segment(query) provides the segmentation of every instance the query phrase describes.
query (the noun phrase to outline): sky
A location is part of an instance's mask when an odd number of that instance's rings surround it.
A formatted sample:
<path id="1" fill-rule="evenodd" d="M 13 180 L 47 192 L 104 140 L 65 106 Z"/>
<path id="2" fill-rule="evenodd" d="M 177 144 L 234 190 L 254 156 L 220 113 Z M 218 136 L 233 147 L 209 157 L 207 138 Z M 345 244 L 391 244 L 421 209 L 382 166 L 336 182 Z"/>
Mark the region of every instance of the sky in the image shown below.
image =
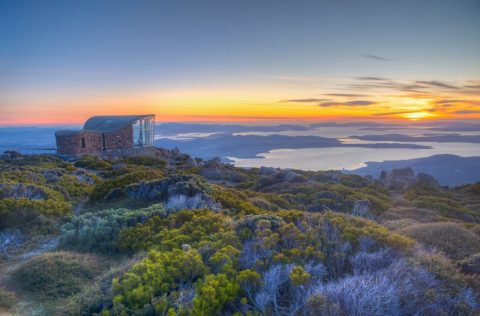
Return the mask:
<path id="1" fill-rule="evenodd" d="M 0 0 L 0 125 L 77 124 L 94 115 L 111 115 L 155 113 L 157 121 L 209 121 L 363 120 L 380 121 L 399 120 L 480 119 L 480 0 L 370 1 L 245 0 L 105 1 L 46 1 Z"/>

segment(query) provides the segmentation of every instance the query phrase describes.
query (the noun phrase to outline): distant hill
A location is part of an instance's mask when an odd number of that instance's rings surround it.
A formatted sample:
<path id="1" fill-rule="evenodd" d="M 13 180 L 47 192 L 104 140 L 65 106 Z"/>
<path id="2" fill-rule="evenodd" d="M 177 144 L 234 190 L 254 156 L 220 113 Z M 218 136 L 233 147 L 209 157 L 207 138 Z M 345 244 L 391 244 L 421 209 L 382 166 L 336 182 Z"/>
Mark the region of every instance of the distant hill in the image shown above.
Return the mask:
<path id="1" fill-rule="evenodd" d="M 367 166 L 347 172 L 359 175 L 365 176 L 369 175 L 378 178 L 382 170 L 389 171 L 393 169 L 398 169 L 410 167 L 417 173 L 423 172 L 435 177 L 441 185 L 456 186 L 480 181 L 480 157 L 462 157 L 454 155 L 444 154 L 423 158 L 405 160 L 376 162 L 367 162 Z"/>
<path id="2" fill-rule="evenodd" d="M 0 127 L 0 154 L 7 150 L 11 150 L 22 151 L 29 148 L 53 148 L 56 146 L 54 132 L 60 127 Z"/>

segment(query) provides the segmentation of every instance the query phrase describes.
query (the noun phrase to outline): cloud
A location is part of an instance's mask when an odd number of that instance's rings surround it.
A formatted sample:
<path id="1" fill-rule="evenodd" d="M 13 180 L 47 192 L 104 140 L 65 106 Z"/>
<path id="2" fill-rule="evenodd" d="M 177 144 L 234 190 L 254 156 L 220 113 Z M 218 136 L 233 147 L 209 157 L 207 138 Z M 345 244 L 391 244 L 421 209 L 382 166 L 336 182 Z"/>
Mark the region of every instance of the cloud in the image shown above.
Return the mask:
<path id="1" fill-rule="evenodd" d="M 480 80 L 468 80 L 463 87 L 467 89 L 469 89 L 480 90 Z"/>
<path id="2" fill-rule="evenodd" d="M 452 89 L 458 89 L 460 88 L 455 86 L 439 81 L 432 80 L 434 81 L 414 81 L 418 84 L 430 86 L 439 88 Z"/>
<path id="3" fill-rule="evenodd" d="M 464 88 L 473 89 L 480 90 L 480 84 L 476 85 L 465 85 Z"/>
<path id="4" fill-rule="evenodd" d="M 374 81 L 389 81 L 389 79 L 380 77 L 365 76 L 367 77 L 357 77 L 355 78 L 359 80 Z"/>
<path id="5" fill-rule="evenodd" d="M 328 101 L 331 99 L 327 99 L 311 98 L 307 98 L 303 99 L 292 99 L 279 101 L 282 103 L 291 102 L 301 103 L 305 103 L 316 102 L 314 103 Z"/>
<path id="6" fill-rule="evenodd" d="M 346 102 L 347 105 L 360 106 L 365 106 L 374 104 L 377 102 L 362 100 L 355 100 L 357 101 L 352 101 Z"/>
<path id="7" fill-rule="evenodd" d="M 342 97 L 362 97 L 366 96 L 362 94 L 358 94 L 342 93 L 331 93 L 327 94 L 323 94 L 327 96 Z"/>
<path id="8" fill-rule="evenodd" d="M 400 81 L 381 77 L 369 76 L 355 77 L 361 83 L 352 84 L 348 85 L 350 89 L 359 90 L 392 90 L 402 92 L 423 93 L 434 92 L 445 89 L 468 93 L 469 90 L 465 88 L 462 91 L 460 85 L 456 85 L 446 82 L 435 80 L 418 80 Z M 473 87 L 476 83 L 470 85 Z"/>
<path id="9" fill-rule="evenodd" d="M 452 113 L 456 114 L 480 114 L 480 110 L 459 110 Z"/>
<path id="10" fill-rule="evenodd" d="M 318 104 L 318 105 L 322 107 L 339 106 L 366 106 L 376 104 L 377 102 L 370 101 L 366 100 L 354 100 L 356 101 L 340 102 L 322 102 Z"/>
<path id="11" fill-rule="evenodd" d="M 326 107 L 335 106 L 342 105 L 342 103 L 340 102 L 322 102 L 318 104 L 318 105 L 322 107 Z"/>
<path id="12" fill-rule="evenodd" d="M 361 56 L 366 58 L 378 61 L 392 61 L 392 59 L 376 55 L 368 54 L 362 54 Z"/>
<path id="13" fill-rule="evenodd" d="M 438 100 L 434 102 L 437 104 L 446 104 L 451 103 L 464 102 L 468 102 L 467 100 L 457 99 L 441 99 L 443 100 Z"/>
<path id="14" fill-rule="evenodd" d="M 395 111 L 394 112 L 390 112 L 376 113 L 372 115 L 374 116 L 386 116 L 402 114 L 415 113 L 415 111 Z"/>

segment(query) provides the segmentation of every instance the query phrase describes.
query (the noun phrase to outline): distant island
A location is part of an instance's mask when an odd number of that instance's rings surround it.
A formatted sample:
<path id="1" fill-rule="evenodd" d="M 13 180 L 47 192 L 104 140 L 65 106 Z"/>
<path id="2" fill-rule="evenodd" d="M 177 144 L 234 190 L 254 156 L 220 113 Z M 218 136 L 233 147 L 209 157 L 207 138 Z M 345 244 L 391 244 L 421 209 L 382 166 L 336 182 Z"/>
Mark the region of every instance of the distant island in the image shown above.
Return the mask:
<path id="1" fill-rule="evenodd" d="M 435 177 L 441 185 L 453 186 L 457 186 L 480 181 L 480 157 L 460 157 L 460 156 L 444 154 L 445 155 L 435 155 L 430 157 L 406 160 L 389 161 L 379 162 L 367 162 L 367 166 L 354 170 L 345 172 L 363 176 L 371 176 L 378 178 L 383 170 L 388 171 L 398 169 L 410 167 L 417 173 L 426 173 Z"/>
<path id="2" fill-rule="evenodd" d="M 245 136 L 222 133 L 200 138 L 181 140 L 175 140 L 163 138 L 155 141 L 155 146 L 171 149 L 176 147 L 183 151 L 195 156 L 207 159 L 216 156 L 223 158 L 231 157 L 244 158 L 255 158 L 258 154 L 267 152 L 276 149 L 292 149 L 315 148 L 342 147 L 384 148 L 426 149 L 430 149 L 431 147 L 422 145 L 399 143 L 383 143 L 361 144 L 345 144 L 336 139 L 316 136 L 288 136 L 276 134 L 264 136 L 254 135 L 245 135 Z"/>

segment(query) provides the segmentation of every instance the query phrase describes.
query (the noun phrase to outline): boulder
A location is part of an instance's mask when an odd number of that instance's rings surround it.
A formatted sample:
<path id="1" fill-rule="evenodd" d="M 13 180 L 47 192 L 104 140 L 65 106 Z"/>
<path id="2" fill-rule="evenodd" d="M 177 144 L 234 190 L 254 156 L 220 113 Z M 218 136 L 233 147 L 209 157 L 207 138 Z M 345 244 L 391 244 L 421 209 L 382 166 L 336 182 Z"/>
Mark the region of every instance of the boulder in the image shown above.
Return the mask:
<path id="1" fill-rule="evenodd" d="M 382 171 L 379 181 L 382 186 L 386 189 L 392 191 L 401 192 L 405 192 L 419 183 L 419 181 L 411 168 L 405 168 L 403 169 L 394 169 L 389 173 Z"/>

